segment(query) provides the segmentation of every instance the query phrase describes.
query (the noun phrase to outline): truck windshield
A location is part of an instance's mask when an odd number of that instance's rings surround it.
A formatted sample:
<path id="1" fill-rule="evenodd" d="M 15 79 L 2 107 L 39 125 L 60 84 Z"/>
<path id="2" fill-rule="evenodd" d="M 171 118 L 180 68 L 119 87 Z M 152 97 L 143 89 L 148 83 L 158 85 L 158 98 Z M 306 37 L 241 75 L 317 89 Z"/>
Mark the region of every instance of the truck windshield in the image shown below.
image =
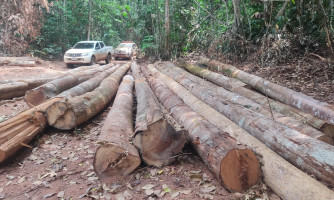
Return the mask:
<path id="1" fill-rule="evenodd" d="M 75 49 L 90 49 L 94 48 L 94 43 L 78 43 L 72 48 Z"/>
<path id="2" fill-rule="evenodd" d="M 129 43 L 122 43 L 117 47 L 120 48 L 130 48 L 131 46 L 131 44 Z"/>

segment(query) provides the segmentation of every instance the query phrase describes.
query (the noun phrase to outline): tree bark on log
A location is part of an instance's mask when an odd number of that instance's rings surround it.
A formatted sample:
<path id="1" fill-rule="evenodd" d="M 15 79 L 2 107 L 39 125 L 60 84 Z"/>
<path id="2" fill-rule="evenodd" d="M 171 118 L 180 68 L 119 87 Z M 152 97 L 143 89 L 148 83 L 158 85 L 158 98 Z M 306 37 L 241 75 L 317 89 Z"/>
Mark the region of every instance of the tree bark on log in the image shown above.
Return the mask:
<path id="1" fill-rule="evenodd" d="M 34 89 L 30 90 L 25 93 L 25 100 L 30 107 L 39 105 L 40 104 L 64 91 L 69 89 L 91 78 L 99 72 L 102 71 L 102 72 L 109 69 L 113 64 L 109 64 L 98 68 L 95 68 L 96 70 L 91 69 L 83 71 L 79 73 L 74 74 L 70 74 L 66 76 L 56 79 L 38 87 Z"/>
<path id="2" fill-rule="evenodd" d="M 77 96 L 83 95 L 84 93 L 92 91 L 99 86 L 102 81 L 112 73 L 116 71 L 119 67 L 119 65 L 116 66 L 104 72 L 101 72 L 96 76 L 74 87 L 61 93 L 55 97 L 60 97 L 71 98 Z"/>
<path id="3" fill-rule="evenodd" d="M 132 76 L 126 75 L 123 79 L 116 96 L 115 100 L 102 128 L 99 140 L 100 145 L 98 147 L 94 156 L 93 166 L 97 175 L 102 178 L 108 178 L 118 174 L 126 175 L 130 174 L 140 165 L 141 161 L 139 154 L 134 145 L 130 144 L 133 136 L 133 125 L 132 121 L 133 113 L 133 92 L 134 80 Z"/>
<path id="4" fill-rule="evenodd" d="M 200 68 L 185 62 L 181 62 L 180 65 L 188 71 L 196 75 L 206 79 L 221 86 L 230 91 L 245 97 L 261 105 L 262 106 L 275 111 L 289 117 L 292 117 L 304 123 L 306 123 L 324 133 L 334 139 L 334 126 L 323 120 L 315 117 L 310 114 L 301 111 L 288 105 L 282 103 L 274 100 L 270 99 L 263 95 L 251 90 L 244 87 L 239 87 L 241 81 L 218 74 L 205 69 Z M 210 64 L 211 68 L 213 66 Z M 223 69 L 219 69 L 220 71 Z M 268 105 L 268 101 L 270 102 Z"/>
<path id="5" fill-rule="evenodd" d="M 96 68 L 100 65 L 94 65 L 92 66 L 85 66 L 74 69 L 64 72 L 59 72 L 56 74 L 49 74 L 32 78 L 24 79 L 20 79 L 1 81 L 0 84 L 0 100 L 8 99 L 16 97 L 24 96 L 25 92 L 32 89 L 44 84 L 48 82 L 65 76 L 69 74 L 73 75 L 81 72 L 88 69 L 92 70 Z"/>
<path id="6" fill-rule="evenodd" d="M 120 81 L 130 68 L 130 64 L 125 64 L 118 69 L 102 81 L 99 87 L 94 90 L 83 95 L 67 99 L 61 102 L 58 102 L 50 106 L 46 111 L 48 124 L 56 128 L 63 130 L 69 130 L 86 121 L 95 115 L 103 109 L 112 99 L 115 95 L 117 91 Z"/>
<path id="7" fill-rule="evenodd" d="M 201 88 L 197 85 L 190 87 L 186 83 L 186 88 L 203 101 L 217 110 L 254 136 L 283 157 L 298 167 L 316 176 L 326 182 L 334 186 L 334 146 L 315 140 L 308 136 L 302 134 L 270 119 L 262 115 L 244 108 L 244 107 L 232 104 L 221 103 L 220 99 L 216 97 L 213 93 L 208 94 L 205 90 L 209 90 L 206 88 Z"/>
<path id="8" fill-rule="evenodd" d="M 150 87 L 146 81 L 146 79 L 141 73 L 139 68 L 135 62 L 133 62 L 131 67 L 132 73 L 135 79 L 135 87 L 137 102 L 137 106 L 135 134 L 133 141 L 134 145 L 139 149 L 142 159 L 146 164 L 160 167 L 168 164 L 175 160 L 174 156 L 180 152 L 186 142 L 186 137 L 184 132 L 180 127 L 167 112 L 163 112 L 163 109 L 159 102 L 156 98 Z"/>
<path id="9" fill-rule="evenodd" d="M 33 67 L 37 64 L 35 63 L 40 63 L 40 59 L 36 57 L 0 57 L 0 66 L 16 66 L 29 67 Z"/>
<path id="10" fill-rule="evenodd" d="M 260 92 L 269 96 L 279 101 L 294 107 L 331 123 L 334 124 L 334 106 L 324 102 L 321 102 L 311 97 L 306 95 L 299 92 L 294 91 L 290 89 L 276 84 L 257 76 L 249 74 L 245 72 L 240 70 L 233 66 L 213 61 L 209 61 L 209 64 L 213 66 L 217 66 L 221 67 L 223 72 L 229 76 L 240 80 L 245 83 L 249 85 Z"/>
<path id="11" fill-rule="evenodd" d="M 224 187 L 230 191 L 242 192 L 258 182 L 261 173 L 259 161 L 252 150 L 242 145 L 238 145 L 235 140 L 226 133 L 221 131 L 189 108 L 181 99 L 174 94 L 160 82 L 153 78 L 150 78 L 149 81 L 152 89 L 165 107 L 170 111 L 172 115 L 180 124 L 184 126 L 188 133 L 189 140 L 193 147 L 216 177 L 222 183 Z"/>
<path id="12" fill-rule="evenodd" d="M 258 154 L 262 156 L 261 166 L 265 181 L 273 190 L 277 194 L 283 199 L 289 200 L 302 199 L 306 200 L 321 199 L 332 199 L 334 192 L 332 191 L 322 184 L 295 167 L 269 148 L 264 144 L 227 118 L 194 96 L 188 91 L 180 85 L 167 76 L 164 75 L 157 70 L 150 64 L 148 67 L 155 77 L 159 78 L 164 84 L 183 100 L 186 105 L 205 118 L 211 123 L 229 134 L 241 143 L 251 147 Z"/>
<path id="13" fill-rule="evenodd" d="M 36 107 L 32 108 L 17 115 L 1 123 L 0 124 L 0 163 L 7 159 L 24 146 L 26 146 L 33 138 L 44 130 L 47 125 L 46 120 L 44 113 L 46 108 L 53 103 L 61 100 L 61 98 L 54 98 Z"/>
<path id="14" fill-rule="evenodd" d="M 327 135 L 293 118 L 285 116 L 281 114 L 276 112 L 272 112 L 268 109 L 264 108 L 260 105 L 244 97 L 228 91 L 216 85 L 204 80 L 185 71 L 177 67 L 172 63 L 169 63 L 161 65 L 156 65 L 157 70 L 158 69 L 175 80 L 188 90 L 192 92 L 195 96 L 208 104 L 213 108 L 223 113 L 226 111 L 225 106 L 229 104 L 234 105 L 236 104 L 242 107 L 235 107 L 242 110 L 247 109 L 262 114 L 269 118 L 275 117 L 273 120 L 281 123 L 301 133 L 329 144 L 333 144 L 333 139 Z"/>

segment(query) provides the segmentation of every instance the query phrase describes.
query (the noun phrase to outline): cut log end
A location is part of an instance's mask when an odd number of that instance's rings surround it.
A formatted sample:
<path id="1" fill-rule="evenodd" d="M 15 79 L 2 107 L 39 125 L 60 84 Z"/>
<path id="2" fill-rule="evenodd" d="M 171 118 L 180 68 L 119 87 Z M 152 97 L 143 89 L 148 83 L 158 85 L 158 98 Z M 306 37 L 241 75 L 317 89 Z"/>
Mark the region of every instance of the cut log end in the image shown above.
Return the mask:
<path id="1" fill-rule="evenodd" d="M 234 149 L 229 152 L 227 156 L 221 161 L 220 169 L 220 173 L 222 181 L 224 185 L 228 190 L 236 192 L 243 192 L 251 186 L 257 183 L 259 179 L 261 174 L 259 161 L 251 149 Z"/>
<path id="2" fill-rule="evenodd" d="M 328 144 L 333 145 L 333 140 L 330 136 L 326 135 L 324 135 L 317 138 L 317 139 Z"/>
<path id="3" fill-rule="evenodd" d="M 141 162 L 139 155 L 134 155 L 130 153 L 124 149 L 112 144 L 105 144 L 107 145 L 102 145 L 97 149 L 95 154 L 93 163 L 94 169 L 97 175 L 102 178 L 107 177 L 112 177 L 112 176 L 121 174 L 123 175 L 127 175 L 134 171 L 140 164 Z"/>
<path id="4" fill-rule="evenodd" d="M 174 156 L 181 151 L 183 147 L 186 142 L 186 138 L 183 131 L 176 131 L 165 119 L 161 119 L 154 123 L 149 125 L 145 131 L 137 133 L 133 141 L 135 145 L 140 151 L 143 160 L 146 164 L 151 165 L 158 167 L 168 164 L 175 160 Z"/>
<path id="5" fill-rule="evenodd" d="M 47 100 L 45 97 L 45 96 L 42 91 L 38 90 L 30 90 L 26 92 L 25 96 L 25 100 L 27 104 L 31 107 L 36 106 L 41 104 Z"/>
<path id="6" fill-rule="evenodd" d="M 75 117 L 74 113 L 70 108 L 69 110 L 68 106 L 66 102 L 56 102 L 47 108 L 46 113 L 49 126 L 50 125 L 56 128 L 63 130 L 68 130 L 73 129 L 71 128 L 75 126 Z"/>
<path id="7" fill-rule="evenodd" d="M 334 125 L 327 125 L 323 130 L 324 133 L 330 137 L 334 139 Z"/>

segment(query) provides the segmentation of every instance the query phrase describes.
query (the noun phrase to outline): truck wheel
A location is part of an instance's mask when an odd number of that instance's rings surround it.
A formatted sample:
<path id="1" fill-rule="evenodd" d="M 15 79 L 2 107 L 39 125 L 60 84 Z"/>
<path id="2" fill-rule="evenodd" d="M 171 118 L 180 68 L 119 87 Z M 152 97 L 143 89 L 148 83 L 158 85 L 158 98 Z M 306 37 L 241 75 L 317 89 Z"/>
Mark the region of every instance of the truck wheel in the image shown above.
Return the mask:
<path id="1" fill-rule="evenodd" d="M 66 64 L 67 68 L 73 68 L 74 66 L 74 64 Z"/>
<path id="2" fill-rule="evenodd" d="M 108 64 L 110 63 L 112 58 L 110 54 L 109 53 L 105 61 L 107 65 Z"/>
<path id="3" fill-rule="evenodd" d="M 97 63 L 96 61 L 96 57 L 94 56 L 92 56 L 91 59 L 90 65 L 93 65 Z"/>

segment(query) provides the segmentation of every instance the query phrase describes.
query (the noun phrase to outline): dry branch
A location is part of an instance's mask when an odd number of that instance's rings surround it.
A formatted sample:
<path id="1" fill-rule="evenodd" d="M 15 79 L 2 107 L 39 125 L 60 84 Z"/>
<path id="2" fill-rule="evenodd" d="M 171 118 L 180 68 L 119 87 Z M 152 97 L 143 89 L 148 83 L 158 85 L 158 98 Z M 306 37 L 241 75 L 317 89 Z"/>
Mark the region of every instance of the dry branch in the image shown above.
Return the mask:
<path id="1" fill-rule="evenodd" d="M 30 90 L 25 93 L 25 100 L 30 107 L 39 105 L 48 99 L 54 97 L 60 93 L 73 87 L 91 78 L 98 72 L 104 71 L 109 69 L 113 64 L 109 64 L 101 67 L 96 68 L 83 71 L 79 73 L 71 74 L 68 75 L 54 80 L 42 85 L 34 89 Z"/>
<path id="2" fill-rule="evenodd" d="M 33 138 L 44 130 L 47 124 L 46 119 L 44 115 L 45 109 L 50 105 L 61 100 L 61 98 L 54 98 L 36 107 L 30 109 L 19 114 L 14 117 L 7 120 L 1 123 L 0 124 L 0 163 L 7 159 L 21 148 L 30 142 Z"/>
<path id="3" fill-rule="evenodd" d="M 250 187 L 258 182 L 260 174 L 260 167 L 259 162 L 252 150 L 242 145 L 238 145 L 237 142 L 226 133 L 220 130 L 207 121 L 188 107 L 183 101 L 156 79 L 151 77 L 149 80 L 152 89 L 165 107 L 170 111 L 172 115 L 188 132 L 189 141 L 209 168 L 228 190 L 240 192 L 246 190 Z"/>
<path id="4" fill-rule="evenodd" d="M 103 109 L 112 99 L 115 95 L 118 89 L 119 83 L 122 78 L 130 68 L 130 64 L 125 64 L 122 66 L 102 81 L 99 87 L 92 91 L 79 96 L 67 99 L 61 102 L 58 102 L 50 106 L 46 111 L 48 124 L 56 128 L 64 130 L 69 130 L 82 123 L 86 121 L 95 115 Z"/>
<path id="5" fill-rule="evenodd" d="M 126 75 L 123 79 L 118 91 L 112 107 L 103 125 L 99 139 L 100 146 L 97 149 L 94 158 L 93 166 L 97 175 L 103 178 L 121 174 L 123 175 L 127 175 L 134 171 L 139 166 L 141 162 L 137 149 L 130 143 L 133 136 L 133 126 L 132 122 L 133 112 L 133 90 L 134 80 L 132 76 Z"/>
<path id="6" fill-rule="evenodd" d="M 168 164 L 175 160 L 173 157 L 181 151 L 186 141 L 186 138 L 183 130 L 177 124 L 167 112 L 164 113 L 162 107 L 152 91 L 145 78 L 141 74 L 140 70 L 136 63 L 134 62 L 131 67 L 133 75 L 135 78 L 135 88 L 137 100 L 137 110 L 136 121 L 135 136 L 133 140 L 134 145 L 139 149 L 142 159 L 146 164 L 158 167 Z"/>
<path id="7" fill-rule="evenodd" d="M 248 109 L 255 112 L 262 114 L 267 117 L 270 118 L 274 116 L 275 121 L 279 122 L 301 133 L 329 144 L 333 144 L 333 139 L 325 134 L 293 118 L 285 116 L 281 114 L 276 112 L 272 112 L 268 109 L 264 108 L 260 105 L 244 97 L 228 91 L 216 85 L 204 80 L 185 71 L 177 67 L 172 63 L 167 63 L 169 64 L 156 65 L 157 69 L 158 69 L 178 82 L 187 89 L 192 92 L 195 96 L 208 104 L 220 112 L 228 112 L 227 107 L 235 105 L 241 105 L 239 106 L 235 106 L 235 109 L 246 110 Z"/>
<path id="8" fill-rule="evenodd" d="M 241 143 L 251 147 L 258 154 L 262 156 L 262 164 L 261 166 L 265 181 L 273 190 L 277 194 L 282 198 L 288 200 L 302 199 L 306 200 L 321 199 L 331 199 L 334 194 L 333 192 L 325 186 L 301 171 L 288 162 L 261 142 L 221 114 L 195 97 L 188 91 L 170 78 L 157 71 L 153 66 L 149 65 L 148 67 L 155 77 L 157 77 L 170 89 L 184 101 L 186 105 L 205 118 L 211 123 L 229 134 Z"/>
<path id="9" fill-rule="evenodd" d="M 257 76 L 249 74 L 236 68 L 236 67 L 207 59 L 203 62 L 212 66 L 219 66 L 225 74 L 231 77 L 238 79 L 264 94 L 266 94 L 271 97 L 277 100 L 299 109 L 331 123 L 334 124 L 334 106 L 317 100 L 311 97 L 306 95 L 299 92 L 294 91 L 290 89 L 276 84 Z"/>

